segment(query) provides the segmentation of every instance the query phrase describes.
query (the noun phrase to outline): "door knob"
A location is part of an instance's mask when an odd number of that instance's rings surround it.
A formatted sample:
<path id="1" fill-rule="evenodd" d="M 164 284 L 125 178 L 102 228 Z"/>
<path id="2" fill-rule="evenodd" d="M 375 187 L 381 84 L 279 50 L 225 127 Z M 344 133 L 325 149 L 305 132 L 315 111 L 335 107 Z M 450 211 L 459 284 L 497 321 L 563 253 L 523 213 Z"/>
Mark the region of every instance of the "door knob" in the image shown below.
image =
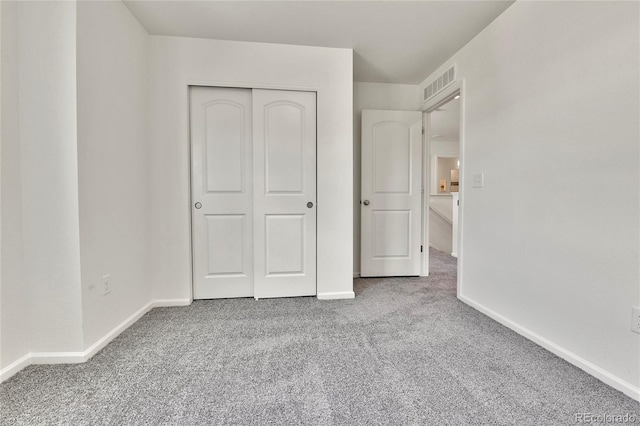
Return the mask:
<path id="1" fill-rule="evenodd" d="M 202 206 L 203 205 L 199 202 L 196 202 L 194 206 L 196 209 L 200 209 Z"/>
<path id="2" fill-rule="evenodd" d="M 368 200 L 364 200 L 363 204 L 366 206 L 368 206 L 370 203 L 370 201 Z"/>
<path id="3" fill-rule="evenodd" d="M 312 208 L 313 207 L 313 203 L 312 202 L 308 202 L 307 205 L 308 208 Z"/>

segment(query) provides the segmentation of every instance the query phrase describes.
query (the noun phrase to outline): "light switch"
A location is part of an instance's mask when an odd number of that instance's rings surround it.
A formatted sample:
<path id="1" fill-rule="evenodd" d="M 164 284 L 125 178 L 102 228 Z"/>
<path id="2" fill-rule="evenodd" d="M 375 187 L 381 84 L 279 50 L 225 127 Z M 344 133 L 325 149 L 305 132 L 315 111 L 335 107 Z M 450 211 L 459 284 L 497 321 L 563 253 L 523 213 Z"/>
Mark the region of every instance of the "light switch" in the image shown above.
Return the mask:
<path id="1" fill-rule="evenodd" d="M 484 185 L 484 179 L 483 172 L 473 173 L 473 187 L 476 188 L 482 188 Z"/>

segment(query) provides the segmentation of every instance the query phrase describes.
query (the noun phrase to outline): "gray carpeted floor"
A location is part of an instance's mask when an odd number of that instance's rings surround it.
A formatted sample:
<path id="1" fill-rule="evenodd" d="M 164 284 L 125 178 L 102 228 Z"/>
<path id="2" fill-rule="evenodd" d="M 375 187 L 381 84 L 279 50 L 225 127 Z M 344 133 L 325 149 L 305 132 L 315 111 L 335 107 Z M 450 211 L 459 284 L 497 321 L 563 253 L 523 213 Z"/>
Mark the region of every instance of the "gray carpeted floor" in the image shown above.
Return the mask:
<path id="1" fill-rule="evenodd" d="M 0 386 L 1 424 L 121 425 L 126 424 L 315 424 L 319 425 L 434 424 L 464 424 L 545 425 L 574 423 L 574 413 L 640 415 L 639 404 L 455 299 L 455 259 L 436 251 L 431 258 L 432 275 L 428 278 L 356 279 L 356 300 L 323 302 L 312 298 L 261 300 L 244 299 L 194 302 L 190 307 L 153 309 L 86 364 L 72 365 L 31 366 Z"/>

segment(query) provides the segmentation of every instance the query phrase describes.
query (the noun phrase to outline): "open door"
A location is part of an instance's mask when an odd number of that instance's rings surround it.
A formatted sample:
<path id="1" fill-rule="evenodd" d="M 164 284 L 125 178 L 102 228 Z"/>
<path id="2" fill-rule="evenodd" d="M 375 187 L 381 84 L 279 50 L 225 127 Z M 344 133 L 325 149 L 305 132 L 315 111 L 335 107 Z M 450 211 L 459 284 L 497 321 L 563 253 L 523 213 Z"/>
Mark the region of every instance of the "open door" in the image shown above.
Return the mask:
<path id="1" fill-rule="evenodd" d="M 364 110 L 362 117 L 362 172 L 361 205 L 361 277 L 382 276 L 420 276 L 421 256 L 421 233 L 422 113 L 418 111 L 398 111 Z"/>

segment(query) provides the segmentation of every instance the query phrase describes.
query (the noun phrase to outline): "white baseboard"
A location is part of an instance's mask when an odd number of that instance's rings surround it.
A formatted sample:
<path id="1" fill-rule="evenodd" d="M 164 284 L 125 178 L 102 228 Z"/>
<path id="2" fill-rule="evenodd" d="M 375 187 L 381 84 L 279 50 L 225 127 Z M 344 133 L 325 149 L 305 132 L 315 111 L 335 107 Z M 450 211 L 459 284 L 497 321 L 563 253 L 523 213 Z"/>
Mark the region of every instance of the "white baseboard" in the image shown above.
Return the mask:
<path id="1" fill-rule="evenodd" d="M 188 306 L 193 302 L 189 299 L 157 299 L 152 301 L 153 307 L 169 307 Z"/>
<path id="2" fill-rule="evenodd" d="M 32 356 L 30 352 L 26 354 L 6 367 L 0 370 L 0 383 L 1 383 L 7 380 L 23 369 L 27 367 L 32 364 Z"/>
<path id="3" fill-rule="evenodd" d="M 31 364 L 73 364 L 86 362 L 112 341 L 125 330 L 132 325 L 153 308 L 158 307 L 187 306 L 191 304 L 191 299 L 160 299 L 156 300 L 152 300 L 122 322 L 85 350 L 81 352 L 39 352 L 29 353 L 1 370 L 0 371 L 0 384 Z"/>
<path id="4" fill-rule="evenodd" d="M 82 363 L 87 361 L 86 351 L 82 352 L 37 352 L 31 353 L 31 364 L 37 365 L 46 364 L 73 364 Z"/>
<path id="5" fill-rule="evenodd" d="M 141 308 L 129 317 L 84 351 L 84 361 L 81 362 L 87 361 L 125 330 L 137 321 L 154 307 L 154 301 L 148 303 Z"/>
<path id="6" fill-rule="evenodd" d="M 317 294 L 317 298 L 321 300 L 326 300 L 347 299 L 351 299 L 355 298 L 355 293 L 352 291 L 349 291 L 345 292 L 337 292 L 319 293 Z"/>
<path id="7" fill-rule="evenodd" d="M 622 392 L 631 398 L 640 402 L 640 388 L 629 383 L 615 375 L 568 350 L 507 318 L 467 297 L 460 295 L 459 299 L 465 303 L 507 327 L 551 352 L 617 390 Z"/>

